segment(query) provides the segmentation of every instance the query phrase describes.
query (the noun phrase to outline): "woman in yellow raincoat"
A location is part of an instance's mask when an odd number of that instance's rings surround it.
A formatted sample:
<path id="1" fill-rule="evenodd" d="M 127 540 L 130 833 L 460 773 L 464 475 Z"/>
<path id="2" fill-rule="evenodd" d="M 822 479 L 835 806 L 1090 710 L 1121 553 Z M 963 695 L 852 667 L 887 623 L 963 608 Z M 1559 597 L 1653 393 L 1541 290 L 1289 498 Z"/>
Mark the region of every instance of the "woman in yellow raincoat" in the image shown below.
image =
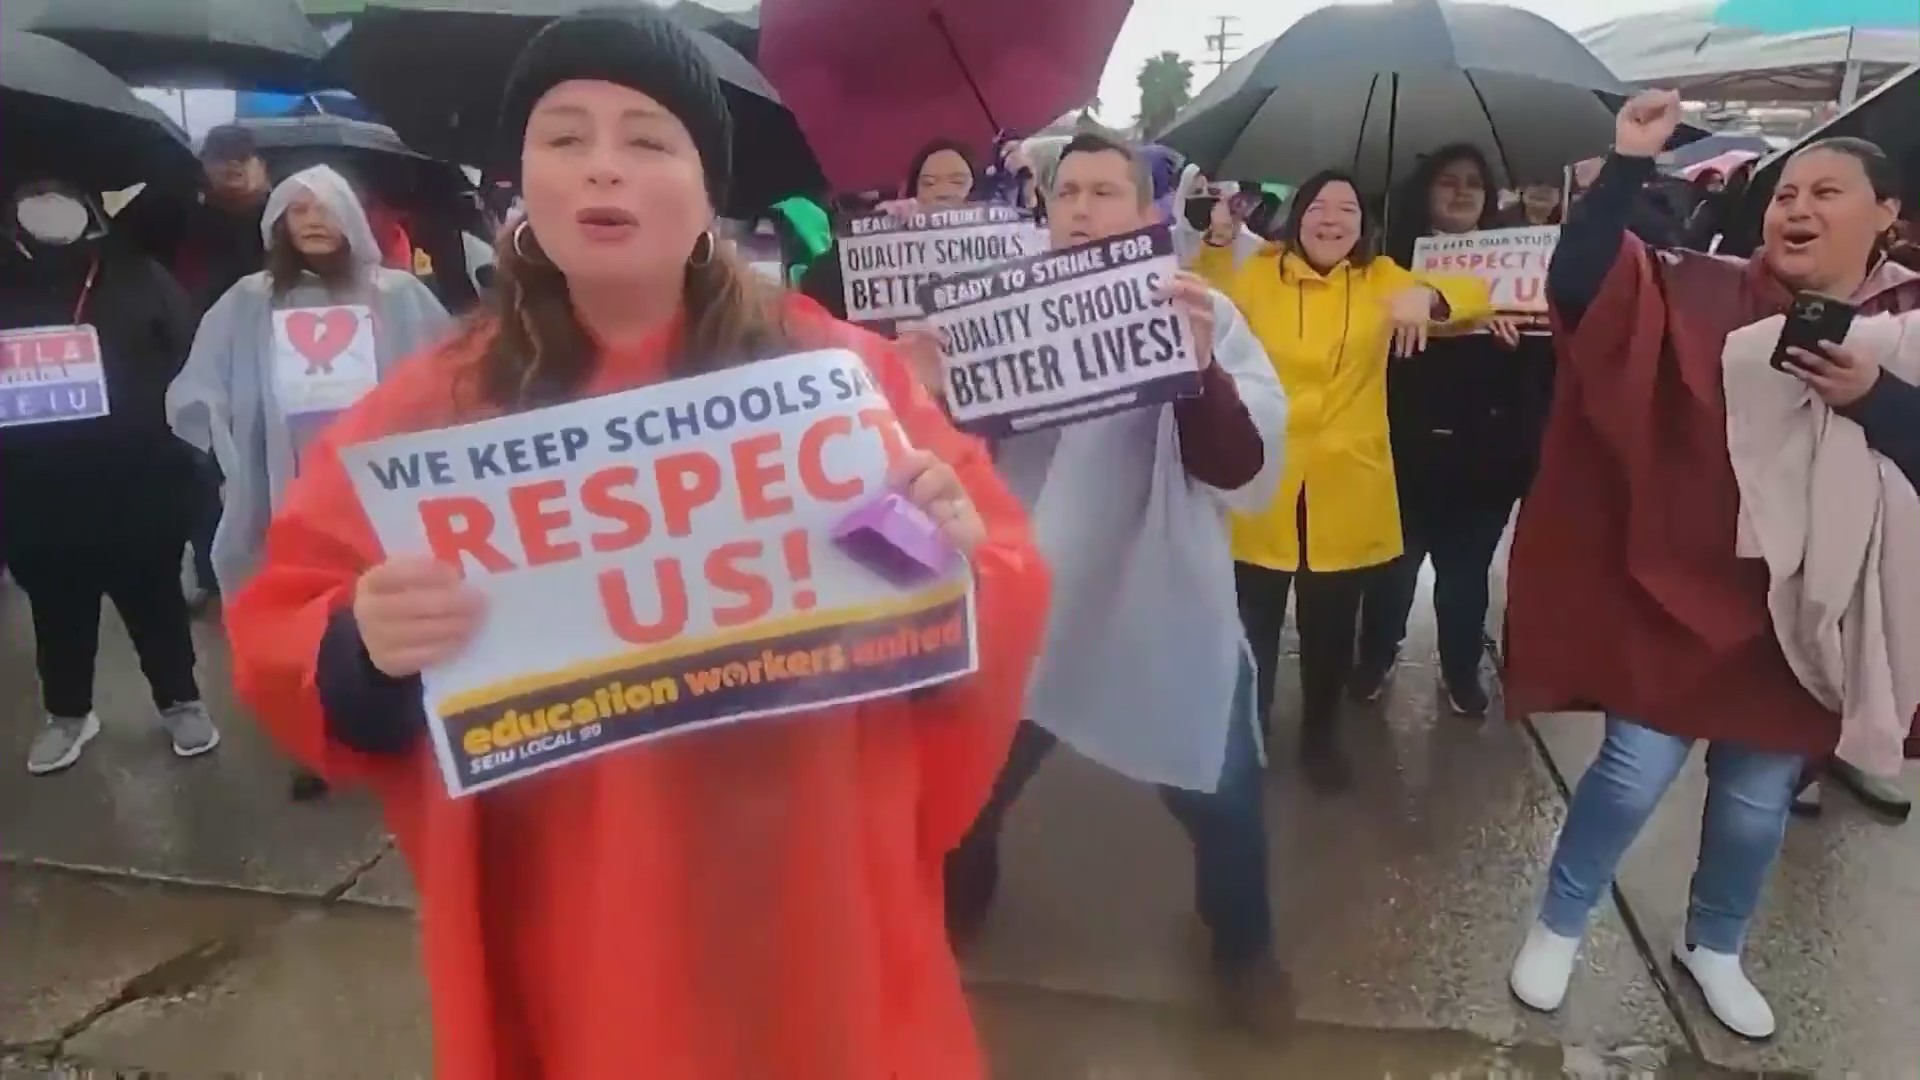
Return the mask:
<path id="1" fill-rule="evenodd" d="M 1259 667 L 1260 716 L 1271 713 L 1279 646 L 1290 591 L 1297 588 L 1303 700 L 1300 749 L 1309 779 L 1324 790 L 1344 787 L 1348 770 L 1334 727 L 1353 660 L 1358 608 L 1367 572 L 1400 556 L 1402 538 L 1387 421 L 1386 372 L 1390 354 L 1409 357 L 1424 348 L 1429 332 L 1471 324 L 1492 315 L 1488 288 L 1477 279 L 1418 276 L 1374 252 L 1374 237 L 1354 182 L 1342 173 L 1326 172 L 1307 181 L 1294 198 L 1279 240 L 1234 269 L 1231 249 L 1208 247 L 1195 268 L 1237 303 L 1274 364 L 1289 401 L 1284 471 L 1276 498 L 1263 512 L 1234 519 L 1232 541 L 1242 618 Z"/>

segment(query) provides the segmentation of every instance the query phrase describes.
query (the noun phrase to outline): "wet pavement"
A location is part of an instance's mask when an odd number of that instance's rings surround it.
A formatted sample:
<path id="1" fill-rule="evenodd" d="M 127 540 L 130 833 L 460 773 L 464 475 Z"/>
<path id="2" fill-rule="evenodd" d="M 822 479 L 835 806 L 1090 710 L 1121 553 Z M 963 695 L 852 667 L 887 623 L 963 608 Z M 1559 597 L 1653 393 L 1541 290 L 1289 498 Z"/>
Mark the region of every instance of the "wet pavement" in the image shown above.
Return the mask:
<path id="1" fill-rule="evenodd" d="M 1789 1075 L 1886 1080 L 1920 1079 L 1920 937 L 1900 917 L 1920 910 L 1920 859 L 1911 830 L 1876 824 L 1831 792 L 1825 819 L 1793 826 L 1783 867 L 1756 926 L 1751 968 L 1782 1014 L 1781 1037 L 1759 1048 L 1724 1034 L 1662 956 L 1684 904 L 1700 805 L 1697 775 L 1673 794 L 1627 862 L 1619 895 L 1600 912 L 1566 1009 L 1547 1018 L 1518 1007 L 1505 988 L 1505 969 L 1534 902 L 1570 782 L 1598 744 L 1596 717 L 1542 718 L 1538 743 L 1526 727 L 1441 715 L 1428 637 L 1419 637 L 1382 706 L 1352 709 L 1346 728 L 1360 776 L 1351 794 L 1317 799 L 1294 774 L 1286 753 L 1295 687 L 1283 684 L 1269 801 L 1277 922 L 1302 1021 L 1282 1037 L 1254 1038 L 1225 1029 L 1215 1018 L 1184 840 L 1153 794 L 1063 753 L 1051 760 L 1009 820 L 1000 906 L 966 959 L 969 984 L 997 1078 L 1142 1080 L 1260 1077 L 1699 1077 Z M 204 627 L 202 676 L 227 740 L 212 757 L 183 763 L 167 752 L 124 637 L 110 618 L 103 634 L 101 710 L 107 729 L 72 772 L 30 780 L 19 767 L 36 718 L 24 598 L 0 585 L 0 768 L 16 778 L 0 780 L 0 1079 L 144 1070 L 175 1076 L 394 1077 L 426 1075 L 430 1058 L 408 880 L 368 804 L 352 798 L 305 806 L 286 800 L 287 765 L 230 703 L 217 629 Z"/>

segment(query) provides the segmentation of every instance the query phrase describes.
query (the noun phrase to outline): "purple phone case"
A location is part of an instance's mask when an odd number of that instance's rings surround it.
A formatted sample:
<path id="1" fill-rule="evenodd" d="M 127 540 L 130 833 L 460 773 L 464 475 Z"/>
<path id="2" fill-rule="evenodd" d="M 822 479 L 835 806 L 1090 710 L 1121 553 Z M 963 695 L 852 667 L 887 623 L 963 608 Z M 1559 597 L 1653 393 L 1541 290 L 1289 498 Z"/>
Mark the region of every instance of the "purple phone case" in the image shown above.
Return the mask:
<path id="1" fill-rule="evenodd" d="M 941 535 L 937 526 L 925 513 L 899 493 L 889 493 L 848 514 L 832 530 L 833 541 L 852 558 L 897 584 L 914 585 L 939 575 L 949 569 L 957 552 Z"/>

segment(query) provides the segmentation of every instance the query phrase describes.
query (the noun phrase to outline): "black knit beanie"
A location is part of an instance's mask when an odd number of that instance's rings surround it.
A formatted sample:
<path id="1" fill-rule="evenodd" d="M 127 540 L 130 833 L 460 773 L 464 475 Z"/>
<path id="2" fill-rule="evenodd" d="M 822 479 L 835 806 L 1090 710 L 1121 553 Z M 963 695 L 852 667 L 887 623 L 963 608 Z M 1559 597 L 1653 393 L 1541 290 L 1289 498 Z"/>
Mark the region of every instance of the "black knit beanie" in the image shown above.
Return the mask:
<path id="1" fill-rule="evenodd" d="M 572 80 L 600 80 L 625 86 L 654 98 L 686 126 L 701 157 L 709 198 L 716 208 L 724 205 L 730 187 L 732 120 L 720 80 L 691 34 L 657 8 L 639 6 L 583 12 L 556 20 L 536 35 L 517 58 L 503 97 L 497 135 L 498 162 L 503 175 L 517 180 L 525 130 L 536 102 L 555 85 Z"/>

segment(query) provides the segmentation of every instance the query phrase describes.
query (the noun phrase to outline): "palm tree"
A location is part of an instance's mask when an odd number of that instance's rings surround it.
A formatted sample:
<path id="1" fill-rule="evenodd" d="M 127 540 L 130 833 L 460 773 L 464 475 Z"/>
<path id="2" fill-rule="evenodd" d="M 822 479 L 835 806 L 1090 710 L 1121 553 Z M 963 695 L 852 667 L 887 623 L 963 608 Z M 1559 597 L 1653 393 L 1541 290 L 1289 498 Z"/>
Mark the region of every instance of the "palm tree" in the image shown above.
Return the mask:
<path id="1" fill-rule="evenodd" d="M 1147 59 L 1141 67 L 1137 80 L 1141 97 L 1138 123 L 1142 139 L 1152 139 L 1168 126 L 1180 110 L 1191 99 L 1192 62 L 1181 58 L 1178 53 L 1169 50 Z"/>

